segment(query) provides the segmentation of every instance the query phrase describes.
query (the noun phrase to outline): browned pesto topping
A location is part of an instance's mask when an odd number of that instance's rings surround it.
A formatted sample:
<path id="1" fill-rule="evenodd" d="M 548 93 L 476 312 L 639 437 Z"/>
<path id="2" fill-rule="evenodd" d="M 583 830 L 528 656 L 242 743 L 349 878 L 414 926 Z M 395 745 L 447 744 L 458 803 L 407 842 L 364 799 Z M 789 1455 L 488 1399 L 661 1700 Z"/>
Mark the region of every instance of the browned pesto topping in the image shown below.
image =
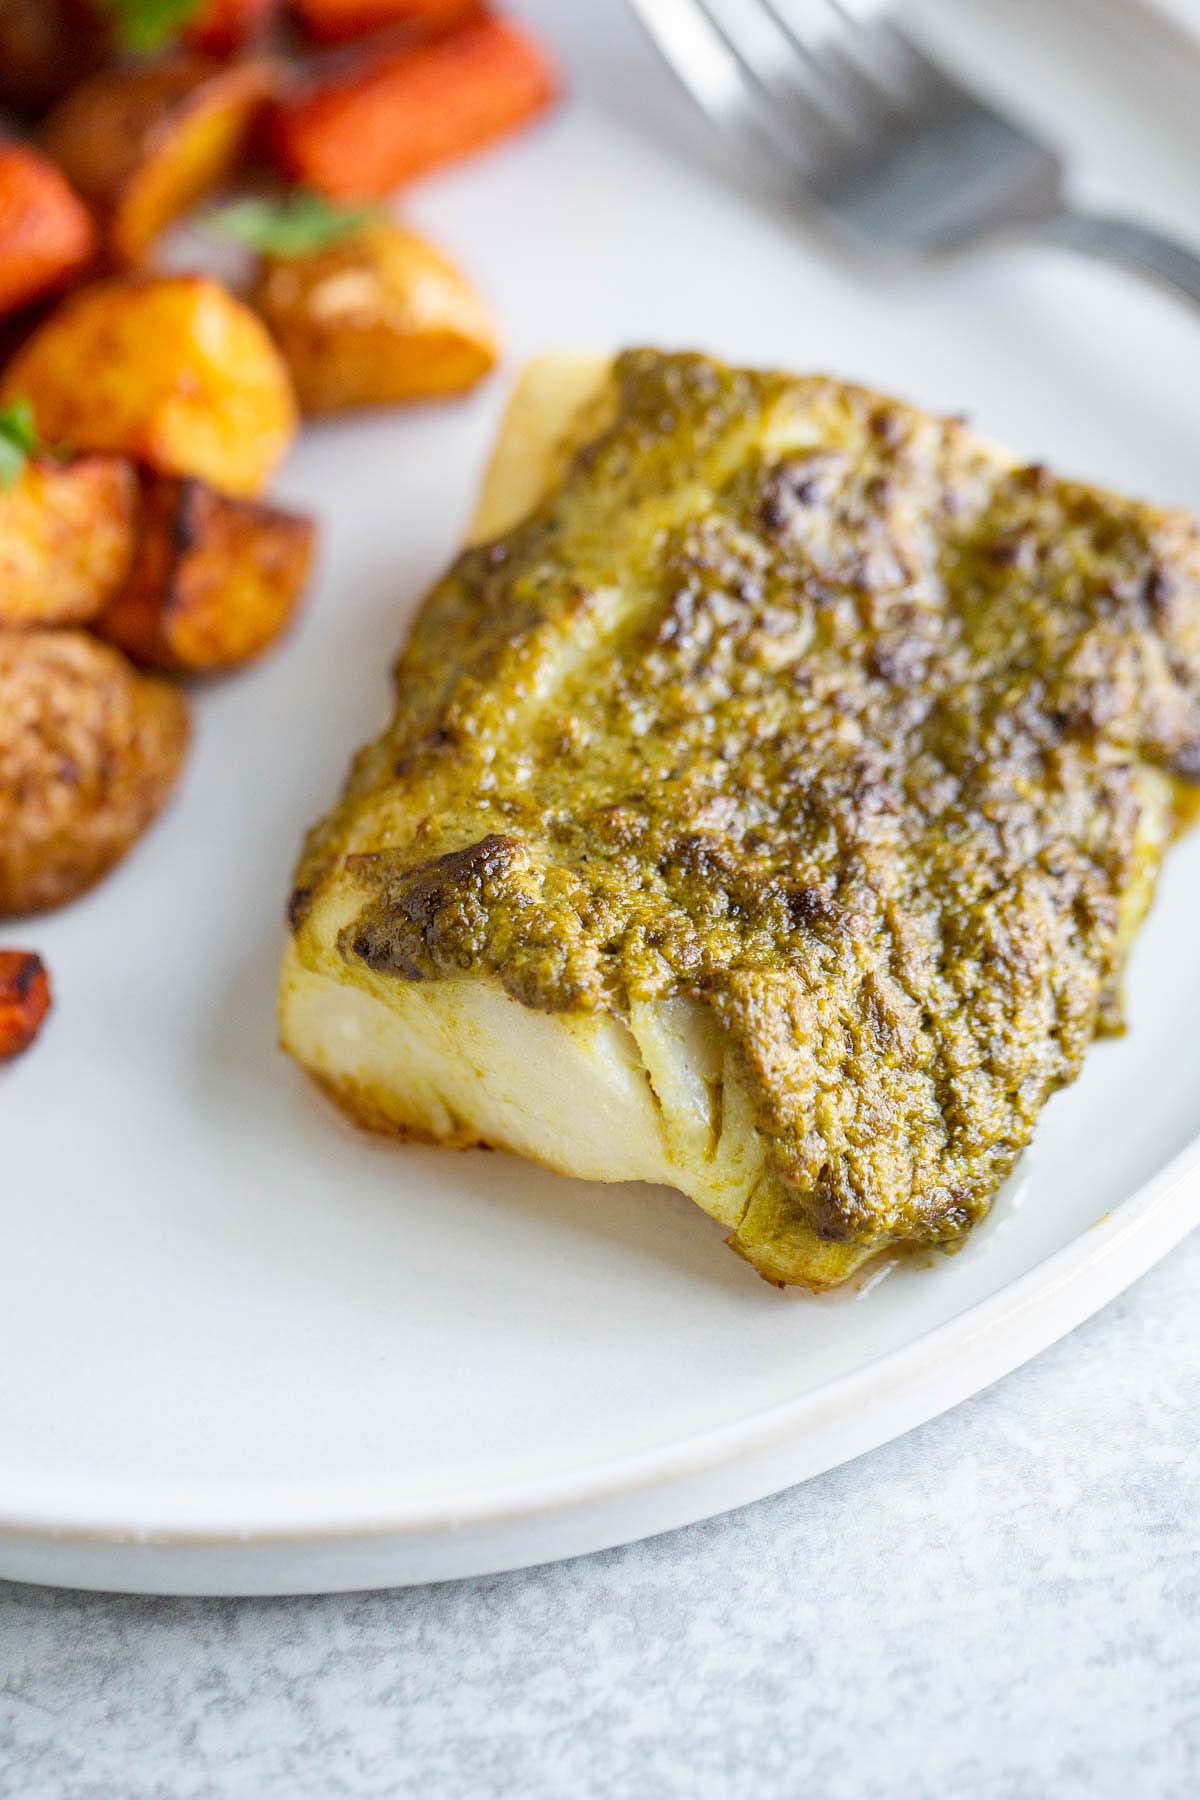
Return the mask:
<path id="1" fill-rule="evenodd" d="M 856 1241 L 950 1238 L 980 1214 L 1028 1138 L 1046 1096 L 1073 1076 L 1096 1030 L 1115 1022 L 1120 959 L 1161 843 L 1170 789 L 1154 772 L 1200 776 L 1200 548 L 1189 520 L 1003 461 L 961 427 L 831 380 L 728 369 L 708 358 L 637 351 L 619 358 L 617 423 L 579 456 L 561 491 L 504 539 L 464 554 L 429 598 L 398 668 L 399 723 L 360 762 L 349 796 L 403 788 L 414 825 L 403 845 L 359 843 L 350 861 L 365 903 L 341 939 L 345 957 L 406 981 L 486 973 L 530 1008 L 624 1013 L 630 1002 L 686 994 L 710 1004 L 740 1045 L 778 1168 L 819 1232 Z M 337 863 L 336 822 L 315 835 L 302 881 Z"/>

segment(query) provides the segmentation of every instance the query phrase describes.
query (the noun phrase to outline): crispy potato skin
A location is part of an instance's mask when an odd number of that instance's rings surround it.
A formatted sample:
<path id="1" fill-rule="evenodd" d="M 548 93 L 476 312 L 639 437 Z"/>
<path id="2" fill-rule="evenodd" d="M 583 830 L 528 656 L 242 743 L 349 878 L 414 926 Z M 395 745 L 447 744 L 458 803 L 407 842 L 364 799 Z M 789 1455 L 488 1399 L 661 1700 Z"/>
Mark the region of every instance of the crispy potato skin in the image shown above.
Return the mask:
<path id="1" fill-rule="evenodd" d="M 315 543 L 315 523 L 307 517 L 225 495 L 196 480 L 151 476 L 144 479 L 137 555 L 128 578 L 93 627 L 139 664 L 179 673 L 205 673 L 237 666 L 263 651 L 290 624 L 308 577 Z"/>
<path id="2" fill-rule="evenodd" d="M 118 265 L 139 266 L 165 227 L 203 195 L 224 181 L 236 164 L 259 109 L 272 89 L 272 74 L 266 62 L 247 61 L 228 67 L 197 56 L 181 55 L 162 63 L 122 65 L 100 71 L 67 96 L 46 122 L 44 146 L 103 221 L 108 252 Z"/>
<path id="3" fill-rule="evenodd" d="M 0 384 L 0 401 L 28 398 L 43 437 L 81 450 L 117 452 L 167 474 L 194 475 L 234 494 L 258 493 L 290 445 L 297 424 L 296 405 L 286 367 L 262 323 L 250 309 L 209 278 L 193 275 L 173 277 L 126 276 L 95 283 L 70 296 L 17 351 Z"/>
<path id="4" fill-rule="evenodd" d="M 466 391 L 494 367 L 499 348 L 496 330 L 486 305 L 456 266 L 423 237 L 383 220 L 323 250 L 296 258 L 267 258 L 254 300 L 284 355 L 303 411 L 312 415 Z"/>
<path id="5" fill-rule="evenodd" d="M 0 1062 L 9 1060 L 29 1047 L 37 1035 L 51 1006 L 51 993 L 48 975 L 42 960 L 36 953 L 14 950 L 0 951 Z"/>
<path id="6" fill-rule="evenodd" d="M 11 314 L 44 295 L 58 291 L 88 266 L 96 250 L 96 231 L 87 208 L 51 161 L 26 144 L 0 144 L 0 316 Z"/>
<path id="7" fill-rule="evenodd" d="M 61 905 L 87 889 L 124 856 L 170 795 L 182 765 L 189 734 L 185 699 L 170 684 L 138 674 L 116 650 L 78 631 L 31 631 L 0 636 L 0 917 L 44 910 Z"/>
<path id="8" fill-rule="evenodd" d="M 11 489 L 0 491 L 0 629 L 79 624 L 94 618 L 123 582 L 133 556 L 138 506 L 137 478 L 129 461 L 106 455 L 85 455 L 63 463 L 48 457 L 32 459 Z"/>

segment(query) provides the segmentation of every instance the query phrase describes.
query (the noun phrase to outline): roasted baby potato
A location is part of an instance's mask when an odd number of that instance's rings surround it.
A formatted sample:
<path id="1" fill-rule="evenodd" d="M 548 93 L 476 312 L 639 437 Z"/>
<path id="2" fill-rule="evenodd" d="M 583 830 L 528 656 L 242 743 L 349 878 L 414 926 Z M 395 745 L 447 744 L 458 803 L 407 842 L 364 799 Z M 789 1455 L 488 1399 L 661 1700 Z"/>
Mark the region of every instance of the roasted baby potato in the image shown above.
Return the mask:
<path id="1" fill-rule="evenodd" d="M 123 454 L 162 472 L 197 476 L 234 494 L 258 493 L 290 444 L 296 425 L 296 406 L 286 366 L 258 317 L 214 280 L 190 274 L 176 277 L 120 276 L 86 287 L 67 299 L 18 351 L 0 383 L 0 401 L 28 398 L 44 440 Z"/>
<path id="2" fill-rule="evenodd" d="M 460 392 L 472 386 L 494 366 L 498 353 L 497 332 L 484 302 L 455 265 L 425 239 L 383 219 L 307 255 L 267 257 L 254 298 L 285 358 L 303 411 L 315 414 Z"/>
<path id="3" fill-rule="evenodd" d="M 119 65 L 100 71 L 69 94 L 48 119 L 42 137 L 47 150 L 93 208 L 103 225 L 107 247 L 114 262 L 128 266 L 140 265 L 160 232 L 199 198 L 223 182 L 236 165 L 256 115 L 271 88 L 268 65 L 254 60 L 226 66 L 196 56 L 180 55 L 162 63 Z"/>
<path id="4" fill-rule="evenodd" d="M 138 548 L 129 576 L 93 628 L 140 664 L 176 672 L 210 672 L 240 664 L 261 652 L 290 622 L 306 583 L 314 549 L 315 527 L 310 518 L 223 494 L 196 480 L 151 475 L 144 479 Z"/>
<path id="5" fill-rule="evenodd" d="M 0 143 L 0 316 L 13 314 L 33 301 L 66 285 L 92 260 L 96 246 L 95 228 L 89 212 L 55 165 L 27 144 Z"/>
<path id="6" fill-rule="evenodd" d="M 107 24 L 79 0 L 0 0 L 0 105 L 20 113 L 37 114 L 53 103 L 73 85 L 96 66 L 106 52 Z"/>
<path id="7" fill-rule="evenodd" d="M 48 975 L 42 960 L 36 953 L 16 950 L 1 950 L 0 955 L 0 1062 L 11 1059 L 29 1047 L 37 1035 L 52 1004 Z"/>
<path id="8" fill-rule="evenodd" d="M 124 856 L 170 795 L 182 765 L 188 737 L 187 704 L 171 684 L 137 673 L 118 651 L 80 631 L 31 631 L 0 635 L 0 916 L 54 908 L 83 892 Z"/>
<path id="9" fill-rule="evenodd" d="M 43 455 L 30 459 L 13 485 L 0 491 L 0 628 L 81 624 L 95 617 L 119 588 L 132 562 L 138 509 L 137 477 L 129 461 L 108 455 L 83 455 L 63 462 Z"/>

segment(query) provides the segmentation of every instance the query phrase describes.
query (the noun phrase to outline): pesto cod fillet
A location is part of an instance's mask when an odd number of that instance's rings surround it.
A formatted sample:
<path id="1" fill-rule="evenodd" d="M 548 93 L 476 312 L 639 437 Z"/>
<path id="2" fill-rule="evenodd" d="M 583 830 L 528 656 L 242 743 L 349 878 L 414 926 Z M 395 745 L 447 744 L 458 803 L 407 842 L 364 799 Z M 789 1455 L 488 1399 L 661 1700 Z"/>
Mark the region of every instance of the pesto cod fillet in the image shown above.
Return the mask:
<path id="1" fill-rule="evenodd" d="M 548 356 L 529 367 L 509 407 L 468 548 L 425 601 L 397 666 L 395 721 L 357 757 L 341 802 L 309 835 L 296 877 L 281 1000 L 284 1045 L 357 1121 L 448 1144 L 495 1143 L 578 1177 L 672 1183 L 723 1224 L 731 1245 L 770 1281 L 830 1286 L 882 1249 L 955 1243 L 984 1214 L 1052 1092 L 1074 1077 L 1094 1036 L 1121 1028 L 1121 968 L 1170 840 L 1194 810 L 1200 771 L 1200 536 L 1190 519 L 1022 466 L 952 422 L 832 379 L 729 368 L 705 357 L 637 349 L 611 361 Z"/>

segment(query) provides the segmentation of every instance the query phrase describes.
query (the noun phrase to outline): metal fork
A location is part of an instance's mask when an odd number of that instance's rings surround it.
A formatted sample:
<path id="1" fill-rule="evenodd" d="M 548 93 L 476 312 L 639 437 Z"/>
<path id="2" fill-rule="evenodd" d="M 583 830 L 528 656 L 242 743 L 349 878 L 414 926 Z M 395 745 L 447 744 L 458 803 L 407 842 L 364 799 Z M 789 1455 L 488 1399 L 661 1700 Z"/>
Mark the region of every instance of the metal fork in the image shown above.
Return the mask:
<path id="1" fill-rule="evenodd" d="M 892 250 L 927 254 L 964 245 L 1013 226 L 1147 275 L 1200 305 L 1200 257 L 1152 227 L 1074 206 L 1066 192 L 1064 162 L 1057 151 L 999 113 L 954 78 L 879 10 L 877 0 L 627 0 L 683 86 L 732 148 L 768 159 L 780 173 L 802 184 L 845 229 Z"/>

